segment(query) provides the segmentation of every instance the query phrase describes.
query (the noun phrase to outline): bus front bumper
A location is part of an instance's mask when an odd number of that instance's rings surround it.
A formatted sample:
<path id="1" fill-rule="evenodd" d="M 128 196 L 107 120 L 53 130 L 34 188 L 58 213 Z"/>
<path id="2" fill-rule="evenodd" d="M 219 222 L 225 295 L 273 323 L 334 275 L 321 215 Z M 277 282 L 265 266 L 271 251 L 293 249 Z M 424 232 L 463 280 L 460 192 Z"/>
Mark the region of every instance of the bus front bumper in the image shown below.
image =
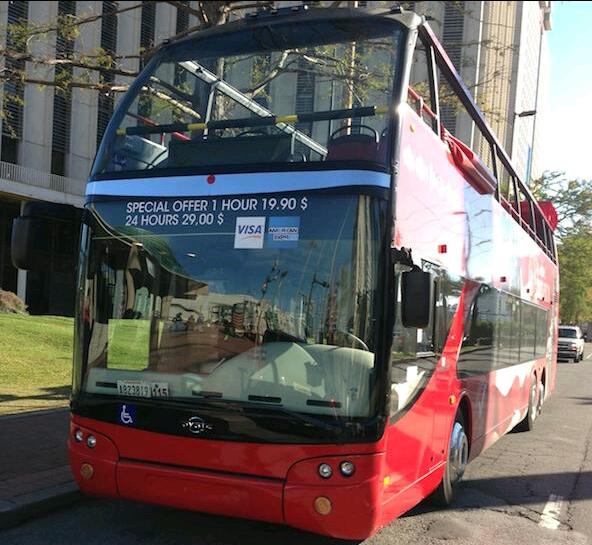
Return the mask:
<path id="1" fill-rule="evenodd" d="M 283 479 L 209 470 L 121 458 L 114 442 L 105 435 L 79 425 L 72 425 L 69 441 L 70 461 L 72 472 L 81 490 L 88 495 L 122 498 L 195 511 L 289 525 L 301 529 L 342 539 L 365 539 L 378 530 L 380 524 L 384 454 L 349 455 L 346 459 L 355 465 L 355 473 L 347 478 L 340 473 L 339 464 L 344 460 L 344 456 L 327 456 L 300 460 L 292 465 Z M 333 475 L 327 479 L 320 478 L 318 471 L 319 463 L 328 463 L 333 469 Z M 74 440 L 74 433 L 78 429 L 82 434 L 82 441 Z M 91 434 L 97 443 L 91 448 L 87 443 Z"/>

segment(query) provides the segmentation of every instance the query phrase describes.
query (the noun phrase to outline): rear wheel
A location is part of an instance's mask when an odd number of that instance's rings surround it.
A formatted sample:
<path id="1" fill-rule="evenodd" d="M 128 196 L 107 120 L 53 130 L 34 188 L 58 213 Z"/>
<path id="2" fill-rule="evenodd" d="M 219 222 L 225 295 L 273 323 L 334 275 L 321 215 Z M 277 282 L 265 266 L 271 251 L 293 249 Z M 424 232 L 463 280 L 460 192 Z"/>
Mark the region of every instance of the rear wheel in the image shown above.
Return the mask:
<path id="1" fill-rule="evenodd" d="M 514 428 L 518 431 L 530 431 L 534 429 L 536 419 L 540 410 L 539 393 L 536 377 L 533 377 L 531 383 L 529 394 L 529 401 L 527 414 L 521 422 Z"/>
<path id="2" fill-rule="evenodd" d="M 450 439 L 446 468 L 441 482 L 430 498 L 433 504 L 444 507 L 450 505 L 454 499 L 456 493 L 468 463 L 469 449 L 469 443 L 463 416 L 460 412 L 456 415 Z"/>
<path id="3" fill-rule="evenodd" d="M 540 415 L 542 411 L 543 404 L 545 399 L 545 386 L 544 384 L 541 380 L 538 384 L 538 394 L 537 411 L 537 415 Z"/>

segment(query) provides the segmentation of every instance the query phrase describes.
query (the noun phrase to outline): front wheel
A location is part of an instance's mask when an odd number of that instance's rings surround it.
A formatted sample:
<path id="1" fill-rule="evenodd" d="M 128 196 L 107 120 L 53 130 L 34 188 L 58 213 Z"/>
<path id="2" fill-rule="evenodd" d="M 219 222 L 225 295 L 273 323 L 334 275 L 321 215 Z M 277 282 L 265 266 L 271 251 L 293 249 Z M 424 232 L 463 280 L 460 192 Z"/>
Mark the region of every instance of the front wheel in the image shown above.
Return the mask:
<path id="1" fill-rule="evenodd" d="M 445 507 L 451 504 L 454 498 L 468 463 L 469 451 L 469 444 L 464 419 L 460 412 L 456 415 L 450 439 L 446 468 L 441 483 L 432 495 L 430 499 L 436 505 Z"/>

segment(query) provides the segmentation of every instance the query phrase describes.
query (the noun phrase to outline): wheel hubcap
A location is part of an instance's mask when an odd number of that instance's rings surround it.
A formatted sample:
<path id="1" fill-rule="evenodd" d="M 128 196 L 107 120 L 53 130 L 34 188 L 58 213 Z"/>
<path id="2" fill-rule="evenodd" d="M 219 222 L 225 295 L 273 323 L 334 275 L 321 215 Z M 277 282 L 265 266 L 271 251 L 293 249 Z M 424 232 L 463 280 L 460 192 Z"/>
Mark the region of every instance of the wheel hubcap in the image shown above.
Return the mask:
<path id="1" fill-rule="evenodd" d="M 541 383 L 540 382 L 538 391 L 539 395 L 537 406 L 537 414 L 541 413 L 544 400 L 545 392 L 545 386 Z"/>
<path id="2" fill-rule="evenodd" d="M 532 422 L 534 422 L 537 416 L 538 408 L 536 400 L 536 396 L 537 390 L 536 384 L 533 384 L 531 387 L 529 402 L 529 416 Z"/>
<path id="3" fill-rule="evenodd" d="M 451 437 L 448 462 L 449 466 L 450 479 L 453 484 L 459 481 L 462 477 L 465 471 L 468 460 L 468 440 L 461 422 L 455 422 Z"/>

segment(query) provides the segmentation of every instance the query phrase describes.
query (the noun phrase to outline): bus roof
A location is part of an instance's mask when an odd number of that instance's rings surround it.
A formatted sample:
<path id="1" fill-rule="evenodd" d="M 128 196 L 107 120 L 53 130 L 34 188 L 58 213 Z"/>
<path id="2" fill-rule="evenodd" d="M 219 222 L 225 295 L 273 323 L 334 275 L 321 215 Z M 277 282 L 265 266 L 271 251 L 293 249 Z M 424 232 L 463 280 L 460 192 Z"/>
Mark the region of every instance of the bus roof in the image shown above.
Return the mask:
<path id="1" fill-rule="evenodd" d="M 349 8 L 345 7 L 331 8 L 320 8 L 301 5 L 284 8 L 267 9 L 249 13 L 243 18 L 224 24 L 198 31 L 194 34 L 171 41 L 164 41 L 161 50 L 166 50 L 182 45 L 195 44 L 203 40 L 248 29 L 290 22 L 335 20 L 340 19 L 346 20 L 351 18 L 359 21 L 360 17 L 391 20 L 400 24 L 409 29 L 416 29 L 421 25 L 424 19 L 415 13 L 398 7 L 393 7 L 388 9 L 366 8 Z"/>

